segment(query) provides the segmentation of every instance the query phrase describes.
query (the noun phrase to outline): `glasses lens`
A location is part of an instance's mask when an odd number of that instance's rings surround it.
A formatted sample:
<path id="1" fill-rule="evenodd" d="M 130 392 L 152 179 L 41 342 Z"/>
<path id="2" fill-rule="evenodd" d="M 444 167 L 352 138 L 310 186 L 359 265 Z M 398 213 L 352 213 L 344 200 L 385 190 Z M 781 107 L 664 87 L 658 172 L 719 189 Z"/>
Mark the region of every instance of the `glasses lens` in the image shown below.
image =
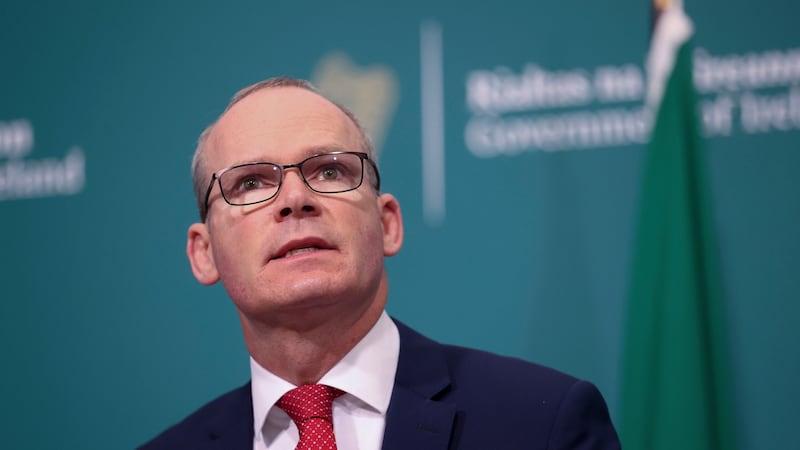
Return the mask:
<path id="1" fill-rule="evenodd" d="M 362 183 L 363 167 L 361 158 L 357 155 L 344 153 L 345 154 L 324 154 L 313 157 L 305 161 L 302 166 L 302 173 L 309 186 L 316 191 L 324 193 L 333 193 L 347 191 L 357 188 Z"/>
<path id="2" fill-rule="evenodd" d="M 232 168 L 222 174 L 219 179 L 223 195 L 228 202 L 234 205 L 243 205 L 261 202 L 274 196 L 278 189 L 281 178 L 281 172 L 279 167 L 273 164 L 265 163 L 248 164 Z"/>

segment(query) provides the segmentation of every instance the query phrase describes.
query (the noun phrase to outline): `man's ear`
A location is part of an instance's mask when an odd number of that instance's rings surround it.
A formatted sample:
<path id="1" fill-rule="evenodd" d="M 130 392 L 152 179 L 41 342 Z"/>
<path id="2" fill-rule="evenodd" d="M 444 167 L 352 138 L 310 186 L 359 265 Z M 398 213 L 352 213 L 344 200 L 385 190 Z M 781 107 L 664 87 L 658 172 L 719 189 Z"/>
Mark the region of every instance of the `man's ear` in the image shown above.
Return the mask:
<path id="1" fill-rule="evenodd" d="M 393 195 L 389 194 L 381 194 L 378 198 L 378 205 L 381 217 L 383 231 L 384 251 L 384 256 L 393 256 L 399 252 L 402 246 L 404 234 L 401 210 L 399 203 Z"/>
<path id="2" fill-rule="evenodd" d="M 193 274 L 199 282 L 205 285 L 210 285 L 219 281 L 219 275 L 215 263 L 207 225 L 203 223 L 193 223 L 188 230 L 186 251 L 189 259 Z"/>

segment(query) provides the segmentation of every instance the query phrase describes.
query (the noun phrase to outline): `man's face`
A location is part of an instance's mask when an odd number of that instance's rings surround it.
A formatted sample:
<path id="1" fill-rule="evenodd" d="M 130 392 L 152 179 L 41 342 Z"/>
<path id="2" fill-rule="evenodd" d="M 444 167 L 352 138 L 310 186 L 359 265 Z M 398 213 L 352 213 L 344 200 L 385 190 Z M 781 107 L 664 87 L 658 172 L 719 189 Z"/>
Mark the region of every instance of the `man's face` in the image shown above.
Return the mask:
<path id="1" fill-rule="evenodd" d="M 220 279 L 242 315 L 263 321 L 280 320 L 285 314 L 296 318 L 299 311 L 363 311 L 376 301 L 386 301 L 377 294 L 383 271 L 383 258 L 397 252 L 403 239 L 399 207 L 391 194 L 378 195 L 371 186 L 365 162 L 364 182 L 357 190 L 336 194 L 321 194 L 313 192 L 305 185 L 296 169 L 286 169 L 282 186 L 276 197 L 266 202 L 247 206 L 231 206 L 224 201 L 216 183 L 210 196 L 207 224 L 195 224 L 190 228 L 188 250 L 195 274 L 202 283 L 210 284 Z M 332 103 L 307 90 L 291 87 L 280 87 L 254 92 L 231 108 L 216 124 L 206 149 L 206 169 L 213 171 L 243 163 L 260 161 L 281 164 L 297 163 L 314 154 L 332 151 L 362 151 L 360 135 L 354 124 Z"/>

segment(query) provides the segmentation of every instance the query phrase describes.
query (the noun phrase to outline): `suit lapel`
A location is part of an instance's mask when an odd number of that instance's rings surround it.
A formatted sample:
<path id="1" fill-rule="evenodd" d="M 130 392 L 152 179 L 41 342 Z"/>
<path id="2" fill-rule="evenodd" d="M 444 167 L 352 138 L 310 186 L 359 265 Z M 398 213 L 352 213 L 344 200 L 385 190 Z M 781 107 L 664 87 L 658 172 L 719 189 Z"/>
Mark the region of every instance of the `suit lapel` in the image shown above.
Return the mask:
<path id="1" fill-rule="evenodd" d="M 401 323 L 396 322 L 400 335 L 400 351 L 395 382 L 387 415 L 383 446 L 383 450 L 445 450 L 449 447 L 457 411 L 455 405 L 435 400 L 436 396 L 446 390 L 451 384 L 448 368 L 440 345 L 420 335 Z"/>

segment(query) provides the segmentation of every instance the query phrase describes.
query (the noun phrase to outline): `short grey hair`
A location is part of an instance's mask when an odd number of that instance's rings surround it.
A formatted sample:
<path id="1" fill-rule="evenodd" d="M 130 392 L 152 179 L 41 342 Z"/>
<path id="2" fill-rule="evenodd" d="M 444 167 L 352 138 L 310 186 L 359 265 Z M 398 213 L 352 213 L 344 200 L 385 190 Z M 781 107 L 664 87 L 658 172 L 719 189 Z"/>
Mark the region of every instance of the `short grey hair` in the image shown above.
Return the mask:
<path id="1" fill-rule="evenodd" d="M 313 84 L 305 80 L 284 76 L 267 79 L 248 86 L 236 92 L 220 116 L 201 133 L 192 160 L 191 167 L 194 191 L 201 221 L 206 222 L 207 212 L 205 201 L 206 192 L 208 188 L 209 169 L 205 163 L 205 156 L 211 135 L 215 126 L 223 115 L 243 99 L 255 92 L 269 88 L 292 87 L 301 88 L 319 95 L 332 103 L 348 117 L 356 127 L 360 136 L 361 148 L 377 166 L 377 156 L 371 139 L 352 111 L 322 94 Z"/>

